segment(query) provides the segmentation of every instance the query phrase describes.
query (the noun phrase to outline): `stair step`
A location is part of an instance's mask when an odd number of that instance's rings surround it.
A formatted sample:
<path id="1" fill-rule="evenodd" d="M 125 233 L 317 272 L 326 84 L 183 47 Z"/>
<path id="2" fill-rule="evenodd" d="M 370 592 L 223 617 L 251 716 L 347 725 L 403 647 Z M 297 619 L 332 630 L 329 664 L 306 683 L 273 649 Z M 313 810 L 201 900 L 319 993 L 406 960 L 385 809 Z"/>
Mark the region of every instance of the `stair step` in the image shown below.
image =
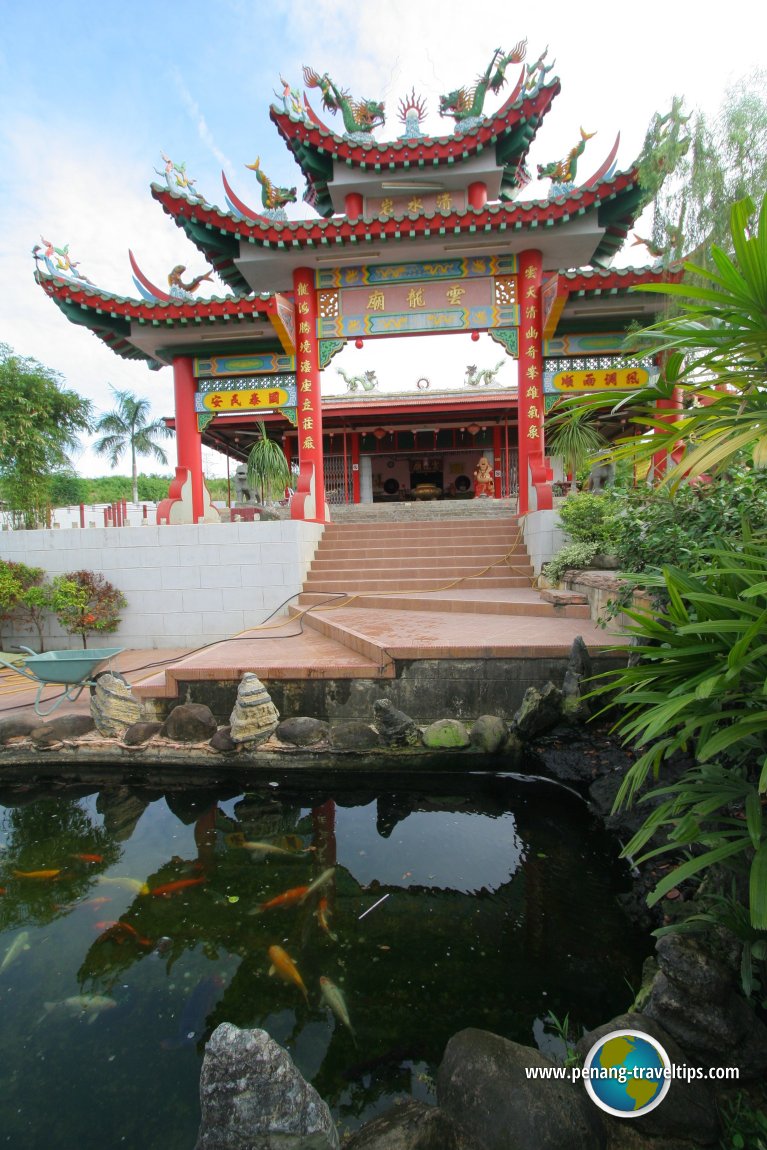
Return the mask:
<path id="1" fill-rule="evenodd" d="M 513 556 L 507 556 L 503 553 L 494 552 L 489 554 L 482 553 L 460 556 L 442 555 L 420 556 L 416 557 L 396 555 L 342 557 L 334 556 L 314 558 L 309 569 L 314 573 L 327 573 L 333 570 L 364 572 L 382 569 L 394 569 L 413 572 L 428 569 L 455 569 L 478 570 L 488 566 L 512 566 L 516 569 L 523 567 L 527 570 L 530 565 L 526 553 L 520 552 Z"/>
<path id="2" fill-rule="evenodd" d="M 329 593 L 365 591 L 397 591 L 437 589 L 460 579 L 460 585 L 466 588 L 519 587 L 526 587 L 530 585 L 530 579 L 525 576 L 507 576 L 489 575 L 464 578 L 445 576 L 436 573 L 430 577 L 415 577 L 360 579 L 354 577 L 340 578 L 308 578 L 304 585 L 304 590 L 317 592 L 324 591 Z"/>
<path id="3" fill-rule="evenodd" d="M 353 602 L 355 607 L 373 610 L 427 611 L 448 614 L 459 612 L 463 614 L 493 614 L 505 616 L 590 619 L 589 605 L 572 605 L 557 607 L 536 595 L 532 599 L 492 598 L 488 599 L 450 598 L 445 591 L 436 595 L 414 592 L 410 595 L 405 594 L 392 598 L 373 592 L 357 592 Z M 298 609 L 321 608 L 325 606 L 338 607 L 342 601 L 330 598 L 321 592 L 307 592 L 300 593 L 296 605 Z"/>

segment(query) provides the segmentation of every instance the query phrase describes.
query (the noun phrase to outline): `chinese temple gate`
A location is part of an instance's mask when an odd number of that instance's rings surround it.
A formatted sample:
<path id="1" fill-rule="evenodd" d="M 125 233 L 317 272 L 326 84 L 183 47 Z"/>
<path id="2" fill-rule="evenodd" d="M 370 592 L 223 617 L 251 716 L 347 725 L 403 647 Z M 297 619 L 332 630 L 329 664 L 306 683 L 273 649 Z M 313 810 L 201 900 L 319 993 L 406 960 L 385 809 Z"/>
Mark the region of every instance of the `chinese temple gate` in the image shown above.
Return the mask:
<path id="1" fill-rule="evenodd" d="M 181 166 L 164 156 L 163 182 L 151 184 L 152 195 L 203 256 L 211 270 L 185 284 L 181 266 L 169 273 L 167 291 L 152 283 L 130 252 L 139 298 L 125 298 L 96 288 L 53 246 L 36 250 L 38 282 L 70 320 L 88 327 L 119 355 L 173 370 L 177 451 L 176 478 L 159 514 L 165 523 L 217 518 L 205 488 L 200 455 L 203 443 L 245 462 L 261 419 L 299 469 L 291 516 L 324 523 L 330 502 L 383 501 L 412 494 L 464 498 L 472 496 L 470 461 L 483 451 L 491 463 L 495 497 L 517 495 L 520 514 L 552 507 L 552 470 L 545 453 L 544 416 L 558 396 L 578 391 L 626 391 L 646 384 L 648 365 L 617 362 L 628 323 L 652 321 L 656 297 L 629 294 L 632 286 L 668 275 L 662 266 L 616 270 L 609 266 L 646 202 L 636 166 L 615 172 L 618 141 L 586 181 L 576 176 L 587 133 L 565 159 L 538 169 L 553 182 L 547 198 L 524 201 L 527 152 L 561 87 L 544 58 L 524 66 L 525 44 L 496 54 L 477 84 L 440 97 L 440 113 L 455 120 L 453 132 L 434 138 L 421 132 L 425 104 L 413 94 L 399 103 L 403 135 L 382 143 L 372 134 L 384 124 L 384 104 L 352 101 L 329 77 L 304 68 L 304 92 L 285 85 L 281 107 L 271 106 L 270 117 L 302 170 L 311 217 L 289 220 L 284 205 L 296 201 L 296 188 L 275 188 L 257 160 L 250 167 L 261 186 L 261 207 L 249 207 L 223 175 L 225 210 L 201 196 Z M 348 344 L 388 337 L 449 333 L 485 334 L 498 345 L 499 366 L 507 356 L 517 362 L 517 386 L 500 386 L 490 370 L 468 375 L 463 389 L 447 391 L 422 378 L 409 393 L 379 393 L 373 373 L 347 379 L 347 395 L 322 397 L 320 383 L 334 356 Z M 501 108 L 486 115 L 484 97 L 502 90 L 509 67 L 522 68 Z M 316 88 L 326 111 L 343 117 L 342 136 L 324 124 L 309 99 Z M 215 272 L 229 293 L 205 299 L 195 293 Z"/>

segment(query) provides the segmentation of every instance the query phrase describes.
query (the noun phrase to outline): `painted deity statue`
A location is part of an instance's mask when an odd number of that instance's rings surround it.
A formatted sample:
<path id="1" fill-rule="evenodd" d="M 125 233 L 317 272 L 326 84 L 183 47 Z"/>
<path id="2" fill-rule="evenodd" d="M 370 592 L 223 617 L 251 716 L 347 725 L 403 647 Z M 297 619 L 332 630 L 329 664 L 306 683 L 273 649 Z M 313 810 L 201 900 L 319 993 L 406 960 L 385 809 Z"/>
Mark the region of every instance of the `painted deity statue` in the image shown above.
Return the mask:
<path id="1" fill-rule="evenodd" d="M 368 141 L 374 128 L 383 125 L 385 121 L 384 102 L 369 100 L 354 101 L 347 90 L 340 89 L 326 73 L 321 76 L 312 69 L 305 66 L 303 72 L 307 88 L 320 88 L 323 98 L 323 107 L 334 114 L 340 110 L 343 120 L 346 134 L 353 139 L 359 138 L 364 142 Z"/>
<path id="2" fill-rule="evenodd" d="M 474 470 L 474 490 L 475 498 L 484 497 L 494 498 L 494 485 L 494 479 L 490 465 L 486 456 L 481 456 Z"/>
<path id="3" fill-rule="evenodd" d="M 346 383 L 348 392 L 355 392 L 360 389 L 367 392 L 374 390 L 378 387 L 378 382 L 375 370 L 368 370 L 361 375 L 351 376 L 341 368 L 336 368 L 337 372 L 342 376 Z"/>
<path id="4" fill-rule="evenodd" d="M 573 186 L 577 170 L 577 163 L 585 148 L 587 141 L 597 133 L 586 133 L 581 127 L 580 132 L 581 140 L 567 155 L 564 159 L 544 165 L 537 165 L 539 179 L 547 178 L 552 180 L 551 194 L 556 195 L 561 189 L 568 190 Z"/>
<path id="5" fill-rule="evenodd" d="M 496 377 L 505 360 L 501 360 L 492 368 L 477 369 L 476 365 L 467 365 L 464 384 L 468 386 L 491 386 L 497 382 Z"/>
<path id="6" fill-rule="evenodd" d="M 486 70 L 478 79 L 474 87 L 462 87 L 440 97 L 439 112 L 441 116 L 452 116 L 456 122 L 456 131 L 462 131 L 478 125 L 483 119 L 484 103 L 488 90 L 496 93 L 504 86 L 506 70 L 509 64 L 523 62 L 528 42 L 522 39 L 509 53 L 505 53 L 500 48 L 496 50 Z"/>
<path id="7" fill-rule="evenodd" d="M 256 157 L 255 163 L 245 165 L 249 170 L 254 171 L 261 187 L 261 195 L 264 214 L 273 219 L 288 219 L 284 208 L 287 203 L 295 203 L 297 199 L 297 188 L 279 187 L 273 184 L 260 167 L 260 157 Z"/>

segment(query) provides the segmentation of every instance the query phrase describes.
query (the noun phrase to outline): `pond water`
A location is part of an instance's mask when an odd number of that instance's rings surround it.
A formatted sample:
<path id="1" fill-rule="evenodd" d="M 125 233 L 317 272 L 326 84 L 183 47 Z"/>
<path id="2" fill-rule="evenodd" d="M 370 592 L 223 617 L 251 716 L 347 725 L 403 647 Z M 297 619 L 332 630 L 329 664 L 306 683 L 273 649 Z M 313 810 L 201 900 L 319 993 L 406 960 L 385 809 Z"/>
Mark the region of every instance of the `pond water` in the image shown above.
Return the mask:
<path id="1" fill-rule="evenodd" d="M 630 879 L 617 860 L 617 847 L 592 820 L 579 798 L 556 784 L 489 773 L 435 780 L 423 776 L 371 781 L 367 790 L 327 774 L 322 785 L 281 781 L 256 787 L 164 792 L 135 788 L 0 789 L 0 1144 L 51 1150 L 131 1148 L 191 1150 L 199 1127 L 199 1075 L 205 1039 L 220 1021 L 264 1029 L 287 1050 L 327 1102 L 342 1130 L 354 1128 L 405 1095 L 433 1102 L 433 1079 L 449 1036 L 471 1025 L 550 1051 L 557 1040 L 545 1022 L 549 1010 L 582 1026 L 596 1025 L 629 1005 L 647 945 L 629 926 L 616 900 Z M 334 1013 L 319 980 L 328 979 L 343 995 L 349 1018 Z"/>

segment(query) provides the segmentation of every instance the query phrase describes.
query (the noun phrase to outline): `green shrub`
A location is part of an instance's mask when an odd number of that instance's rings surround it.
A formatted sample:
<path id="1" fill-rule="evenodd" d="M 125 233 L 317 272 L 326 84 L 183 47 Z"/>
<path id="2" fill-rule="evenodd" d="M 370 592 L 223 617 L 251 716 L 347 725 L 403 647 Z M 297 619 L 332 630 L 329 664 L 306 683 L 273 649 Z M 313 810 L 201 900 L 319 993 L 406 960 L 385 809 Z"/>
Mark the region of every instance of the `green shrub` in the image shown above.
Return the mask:
<path id="1" fill-rule="evenodd" d="M 578 542 L 566 545 L 556 554 L 554 558 L 543 565 L 543 573 L 547 579 L 554 583 L 559 583 L 567 569 L 588 567 L 591 561 L 602 549 L 598 543 Z"/>
<path id="2" fill-rule="evenodd" d="M 601 494 L 580 493 L 569 497 L 558 509 L 559 516 L 564 529 L 570 536 L 573 542 L 598 543 L 603 551 L 611 549 L 616 519 L 622 506 L 622 499 L 608 492 Z"/>

